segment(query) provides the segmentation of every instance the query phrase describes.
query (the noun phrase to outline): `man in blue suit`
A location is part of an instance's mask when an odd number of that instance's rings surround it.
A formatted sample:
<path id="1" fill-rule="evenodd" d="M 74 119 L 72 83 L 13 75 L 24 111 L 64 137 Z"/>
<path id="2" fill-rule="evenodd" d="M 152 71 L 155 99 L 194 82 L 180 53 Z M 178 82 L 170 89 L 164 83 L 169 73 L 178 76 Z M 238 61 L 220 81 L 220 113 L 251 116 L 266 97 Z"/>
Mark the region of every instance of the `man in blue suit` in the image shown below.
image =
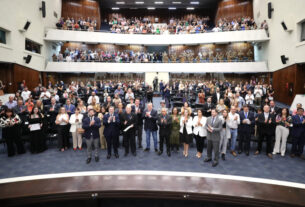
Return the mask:
<path id="1" fill-rule="evenodd" d="M 84 136 L 86 140 L 87 148 L 87 163 L 88 165 L 91 161 L 92 151 L 92 145 L 94 145 L 95 151 L 95 161 L 98 162 L 99 160 L 98 150 L 99 148 L 99 139 L 100 137 L 99 133 L 99 129 L 101 126 L 101 120 L 97 117 L 94 116 L 95 112 L 92 108 L 88 112 L 88 116 L 84 117 L 82 121 L 82 128 L 85 130 L 84 135 Z"/>
<path id="2" fill-rule="evenodd" d="M 72 103 L 71 105 L 71 101 L 72 100 L 68 99 L 67 98 L 66 103 L 64 106 L 66 110 L 69 115 L 70 117 L 70 115 L 75 113 L 75 107 Z"/>
<path id="3" fill-rule="evenodd" d="M 144 129 L 146 134 L 146 147 L 144 151 L 147 151 L 147 153 L 150 149 L 150 139 L 151 133 L 153 138 L 154 144 L 155 152 L 158 152 L 157 139 L 157 132 L 158 128 L 157 123 L 158 116 L 157 111 L 153 109 L 153 107 L 152 103 L 148 103 L 147 105 L 147 109 L 145 109 L 142 115 L 142 116 L 145 121 L 144 125 Z"/>
<path id="4" fill-rule="evenodd" d="M 248 105 L 244 105 L 243 107 L 243 111 L 242 111 L 239 113 L 240 117 L 240 122 L 238 135 L 239 137 L 239 149 L 238 153 L 241 154 L 243 151 L 244 150 L 247 156 L 249 156 L 250 144 L 251 135 L 254 130 L 255 120 L 254 113 L 250 111 Z"/>
<path id="5" fill-rule="evenodd" d="M 111 149 L 113 146 L 114 153 L 116 158 L 119 158 L 118 149 L 118 140 L 120 129 L 120 122 L 118 114 L 114 113 L 114 108 L 115 107 L 111 106 L 109 108 L 109 113 L 104 115 L 103 119 L 103 123 L 105 127 L 104 130 L 104 135 L 106 139 L 107 145 L 107 150 L 108 154 L 107 155 L 107 159 L 110 159 L 111 157 Z"/>
<path id="6" fill-rule="evenodd" d="M 292 131 L 293 142 L 292 146 L 291 157 L 299 156 L 303 159 L 305 159 L 304 155 L 303 154 L 303 150 L 305 142 L 305 122 L 304 109 L 302 108 L 298 108 L 297 110 L 297 114 L 292 117 L 292 122 L 293 126 Z"/>

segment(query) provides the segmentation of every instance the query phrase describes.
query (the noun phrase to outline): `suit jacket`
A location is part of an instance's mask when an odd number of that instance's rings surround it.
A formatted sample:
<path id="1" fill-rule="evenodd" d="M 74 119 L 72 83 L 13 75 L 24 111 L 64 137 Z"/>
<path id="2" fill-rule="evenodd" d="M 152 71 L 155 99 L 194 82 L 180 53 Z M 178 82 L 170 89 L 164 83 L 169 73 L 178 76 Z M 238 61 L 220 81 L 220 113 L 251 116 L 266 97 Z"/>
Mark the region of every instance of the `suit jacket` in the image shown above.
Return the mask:
<path id="1" fill-rule="evenodd" d="M 75 106 L 73 104 L 69 104 L 71 105 L 69 106 L 65 104 L 64 106 L 67 112 L 67 113 L 72 114 L 76 113 L 75 112 Z M 71 112 L 68 112 L 69 111 Z"/>
<path id="2" fill-rule="evenodd" d="M 214 121 L 214 124 L 212 124 L 212 116 L 211 116 L 209 117 L 208 118 L 206 123 L 206 127 L 208 130 L 208 126 L 209 124 L 212 128 L 213 126 L 213 131 L 212 133 L 207 130 L 207 140 L 216 141 L 220 141 L 220 132 L 222 129 L 222 121 L 217 115 L 216 118 Z"/>
<path id="3" fill-rule="evenodd" d="M 25 105 L 22 105 L 20 108 L 18 105 L 14 107 L 13 110 L 16 114 L 20 115 L 21 114 L 28 113 L 27 108 Z"/>
<path id="4" fill-rule="evenodd" d="M 262 112 L 262 113 L 258 115 L 258 119 L 259 129 L 258 133 L 261 134 L 265 134 L 270 136 L 274 136 L 275 134 L 275 125 L 276 127 L 275 115 L 274 115 L 270 113 L 269 114 L 267 123 L 265 123 L 265 119 L 264 112 Z M 271 123 L 269 123 L 269 120 L 271 120 Z"/>
<path id="5" fill-rule="evenodd" d="M 136 123 L 136 115 L 132 112 L 129 114 L 128 115 L 125 111 L 121 116 L 120 120 L 122 128 L 122 130 L 123 130 L 130 126 L 130 125 L 134 125 L 135 126 L 131 128 L 126 132 L 133 132 L 135 131 Z M 125 122 L 125 121 L 127 121 L 126 125 Z"/>
<path id="6" fill-rule="evenodd" d="M 254 113 L 250 111 L 248 112 L 247 119 L 249 119 L 251 123 L 252 124 L 244 124 L 243 121 L 244 120 L 246 119 L 245 114 L 242 110 L 239 114 L 240 118 L 239 132 L 242 133 L 253 133 L 254 129 L 255 121 Z"/>
<path id="7" fill-rule="evenodd" d="M 158 129 L 157 122 L 156 124 L 158 117 L 158 115 L 156 110 L 152 109 L 151 113 L 151 117 L 147 117 L 146 115 L 147 109 L 145 109 L 142 115 L 142 118 L 145 120 L 144 125 L 144 130 L 147 131 L 145 130 L 157 131 Z"/>
<path id="8" fill-rule="evenodd" d="M 293 117 L 292 115 L 292 125 L 293 123 L 292 132 L 292 136 L 297 138 L 298 137 L 305 136 L 305 124 L 302 124 L 300 117 L 298 115 L 294 115 Z M 305 116 L 303 116 L 303 120 L 305 120 Z"/>
<path id="9" fill-rule="evenodd" d="M 214 102 L 210 103 L 210 107 L 207 102 L 206 102 L 203 107 L 203 110 L 204 116 L 208 117 L 211 116 L 211 112 L 206 112 L 210 109 L 212 109 L 216 107 L 213 103 Z"/>
<path id="10" fill-rule="evenodd" d="M 217 103 L 217 94 L 216 91 L 213 95 L 212 93 L 212 103 L 215 105 L 217 105 L 218 101 Z M 224 97 L 223 96 L 223 95 L 220 91 L 220 95 L 219 100 Z"/>
<path id="11" fill-rule="evenodd" d="M 86 131 L 84 132 L 84 136 L 86 139 L 90 139 L 92 135 L 94 139 L 96 139 L 100 137 L 99 133 L 99 129 L 101 126 L 101 120 L 97 117 L 93 117 L 95 122 L 94 125 L 90 126 L 90 118 L 87 116 L 82 119 L 82 128 Z"/>
<path id="12" fill-rule="evenodd" d="M 166 114 L 165 117 L 161 114 L 158 117 L 157 124 L 158 122 L 159 128 L 159 132 L 160 136 L 170 136 L 171 131 L 172 117 L 170 115 Z M 167 121 L 165 122 L 162 123 L 162 120 L 163 118 Z"/>
<path id="13" fill-rule="evenodd" d="M 144 108 L 140 103 L 139 107 L 140 111 L 138 114 L 135 110 L 136 106 L 134 104 L 132 107 L 132 111 L 136 116 L 137 119 L 135 120 L 137 121 L 136 124 L 136 125 L 141 126 L 143 125 L 143 119 L 142 114 L 144 110 Z"/>
<path id="14" fill-rule="evenodd" d="M 108 123 L 108 118 L 109 120 L 110 114 L 108 113 L 104 115 L 103 119 L 103 123 L 105 127 L 104 130 L 104 136 L 106 137 L 115 136 L 115 137 L 119 136 L 120 130 L 120 122 L 119 115 L 115 113 L 112 115 L 115 117 L 115 121 L 110 121 L 112 122 Z"/>

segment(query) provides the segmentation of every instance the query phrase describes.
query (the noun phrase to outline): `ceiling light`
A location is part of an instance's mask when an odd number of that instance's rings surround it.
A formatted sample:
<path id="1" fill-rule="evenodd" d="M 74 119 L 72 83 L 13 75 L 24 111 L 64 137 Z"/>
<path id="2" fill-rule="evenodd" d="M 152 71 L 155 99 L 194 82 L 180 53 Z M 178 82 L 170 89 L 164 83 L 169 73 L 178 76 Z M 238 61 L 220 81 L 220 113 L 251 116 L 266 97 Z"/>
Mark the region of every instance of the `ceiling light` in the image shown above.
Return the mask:
<path id="1" fill-rule="evenodd" d="M 149 7 L 146 9 L 151 10 L 155 10 L 155 8 L 153 7 Z"/>
<path id="2" fill-rule="evenodd" d="M 136 1 L 135 4 L 144 4 L 144 2 L 142 1 Z"/>
<path id="3" fill-rule="evenodd" d="M 190 4 L 195 5 L 199 5 L 199 2 L 197 1 L 191 1 Z"/>
<path id="4" fill-rule="evenodd" d="M 116 2 L 116 4 L 120 5 L 124 5 L 126 3 L 123 1 L 118 1 L 120 2 Z"/>
<path id="5" fill-rule="evenodd" d="M 121 8 L 115 7 L 113 7 L 112 10 L 119 10 Z"/>
<path id="6" fill-rule="evenodd" d="M 176 7 L 170 7 L 167 9 L 172 10 L 176 10 Z"/>
<path id="7" fill-rule="evenodd" d="M 161 1 L 156 1 L 153 3 L 158 4 L 163 4 L 163 2 Z"/>
<path id="8" fill-rule="evenodd" d="M 190 10 L 194 10 L 194 7 L 188 7 L 185 9 Z"/>
<path id="9" fill-rule="evenodd" d="M 181 2 L 179 1 L 173 1 L 172 4 L 181 4 Z"/>

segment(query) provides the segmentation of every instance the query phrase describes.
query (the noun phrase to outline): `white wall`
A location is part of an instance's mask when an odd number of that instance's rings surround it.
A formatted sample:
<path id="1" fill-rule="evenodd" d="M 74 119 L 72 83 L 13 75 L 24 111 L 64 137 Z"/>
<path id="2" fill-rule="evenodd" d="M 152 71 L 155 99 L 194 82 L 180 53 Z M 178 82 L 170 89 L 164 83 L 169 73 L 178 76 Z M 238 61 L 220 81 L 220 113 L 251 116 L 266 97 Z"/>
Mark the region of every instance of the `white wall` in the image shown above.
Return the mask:
<path id="1" fill-rule="evenodd" d="M 298 24 L 300 21 L 305 20 L 305 0 L 253 0 L 253 4 L 254 16 L 256 22 L 262 22 L 266 19 L 269 27 L 270 41 L 268 42 L 261 43 L 263 49 L 259 50 L 255 49 L 260 52 L 257 54 L 257 60 L 267 60 L 269 69 L 271 71 L 279 70 L 293 64 L 305 62 L 305 42 L 300 43 L 300 27 Z M 267 6 L 268 2 L 271 2 L 274 9 L 272 13 L 272 19 L 268 19 Z M 280 22 L 284 21 L 288 27 L 292 29 L 292 32 L 285 32 Z M 289 58 L 289 59 L 286 65 L 282 64 L 280 57 L 282 55 L 284 55 Z"/>
<path id="2" fill-rule="evenodd" d="M 54 27 L 61 15 L 61 0 L 45 0 L 46 4 L 46 18 L 42 18 L 42 13 L 39 9 L 41 6 L 41 0 L 0 0 L 0 12 L 1 16 L 0 21 L 0 27 L 8 31 L 7 36 L 7 44 L 0 44 L 0 61 L 7 62 L 17 63 L 36 70 L 44 70 L 46 65 L 45 57 L 49 57 L 51 50 L 50 44 L 46 45 L 44 40 L 45 32 L 45 28 Z M 25 39 L 27 38 L 34 41 L 42 45 L 40 54 L 33 53 L 25 50 Z M 25 32 L 20 32 L 19 29 L 22 29 L 28 19 L 31 23 L 29 29 Z M 30 63 L 26 64 L 23 57 L 29 54 L 33 56 Z M 54 18 L 54 12 L 57 12 L 58 18 Z"/>
<path id="3" fill-rule="evenodd" d="M 158 79 L 158 87 L 159 89 L 159 84 L 162 79 L 163 83 L 169 83 L 169 72 L 146 72 L 145 75 L 145 83 L 153 87 L 153 81 L 155 78 L 156 76 Z"/>

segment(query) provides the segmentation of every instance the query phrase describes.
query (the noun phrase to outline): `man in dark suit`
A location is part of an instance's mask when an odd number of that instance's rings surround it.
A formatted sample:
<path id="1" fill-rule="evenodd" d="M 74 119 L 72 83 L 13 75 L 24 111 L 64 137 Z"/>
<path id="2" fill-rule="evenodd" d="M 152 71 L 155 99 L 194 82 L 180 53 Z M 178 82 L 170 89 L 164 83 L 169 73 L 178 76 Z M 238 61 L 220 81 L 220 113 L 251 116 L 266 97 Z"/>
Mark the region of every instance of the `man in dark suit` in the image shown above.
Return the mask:
<path id="1" fill-rule="evenodd" d="M 204 115 L 207 117 L 211 116 L 211 110 L 216 107 L 215 106 L 212 102 L 212 99 L 213 98 L 209 97 L 208 96 L 207 101 L 204 105 L 203 107 Z"/>
<path id="2" fill-rule="evenodd" d="M 144 123 L 144 129 L 146 133 L 146 147 L 144 151 L 149 151 L 150 149 L 150 139 L 151 133 L 153 138 L 154 144 L 155 152 L 158 152 L 157 145 L 157 132 L 158 128 L 157 123 L 156 124 L 158 118 L 157 111 L 153 109 L 153 107 L 152 103 L 148 103 L 147 105 L 147 109 L 145 109 L 142 115 L 143 118 L 145 122 Z"/>
<path id="3" fill-rule="evenodd" d="M 243 107 L 243 111 L 242 111 L 239 113 L 240 117 L 240 122 L 238 135 L 239 137 L 239 149 L 238 153 L 241 154 L 243 151 L 244 150 L 247 156 L 249 156 L 250 144 L 251 135 L 254 130 L 255 120 L 254 113 L 250 111 L 249 112 L 249 107 L 248 105 L 244 105 Z M 243 148 L 243 144 L 244 142 L 244 146 Z"/>
<path id="4" fill-rule="evenodd" d="M 72 100 L 68 99 L 66 101 L 66 105 L 65 103 L 64 107 L 66 110 L 66 111 L 69 115 L 70 117 L 70 115 L 75 113 L 75 107 L 72 103 L 71 105 L 71 101 Z"/>
<path id="5" fill-rule="evenodd" d="M 120 122 L 118 114 L 114 113 L 114 108 L 115 107 L 111 106 L 109 108 L 109 113 L 104 115 L 103 119 L 103 123 L 105 127 L 104 130 L 104 135 L 106 139 L 107 145 L 107 159 L 110 159 L 111 157 L 111 150 L 113 146 L 114 153 L 116 158 L 119 158 L 118 149 L 118 138 L 120 130 Z"/>
<path id="6" fill-rule="evenodd" d="M 128 104 L 125 109 L 125 112 L 123 113 L 121 122 L 123 133 L 123 141 L 125 148 L 125 155 L 123 156 L 127 156 L 129 152 L 129 145 L 131 149 L 131 153 L 135 156 L 136 156 L 136 151 L 135 134 L 136 120 L 136 116 L 133 112 L 132 114 L 132 108 L 130 104 Z"/>
<path id="7" fill-rule="evenodd" d="M 50 126 L 52 130 L 55 126 L 55 123 L 56 117 L 60 108 L 60 104 L 58 104 L 57 105 L 56 100 L 53 96 L 51 99 L 51 103 L 48 107 L 47 106 L 45 110 L 47 115 L 48 121 L 50 125 Z"/>
<path id="8" fill-rule="evenodd" d="M 99 150 L 98 152 L 99 146 L 99 140 L 100 136 L 99 133 L 99 129 L 101 126 L 101 120 L 97 117 L 93 116 L 95 115 L 95 111 L 92 109 L 91 108 L 88 112 L 88 116 L 83 118 L 82 123 L 82 127 L 85 131 L 84 134 L 85 140 L 86 138 L 87 152 L 87 159 L 86 163 L 88 164 L 91 162 L 92 150 L 92 145 L 94 145 L 95 151 L 95 161 L 98 162 L 99 160 Z"/>
<path id="9" fill-rule="evenodd" d="M 258 115 L 258 121 L 259 129 L 258 133 L 259 135 L 257 151 L 256 150 L 255 155 L 257 155 L 261 153 L 263 140 L 266 138 L 267 146 L 266 151 L 267 155 L 271 160 L 272 158 L 272 144 L 275 134 L 275 124 L 276 126 L 275 118 L 275 114 L 274 116 L 271 112 L 270 114 L 270 107 L 267 105 L 265 105 L 263 109 L 263 113 L 262 113 Z"/>
<path id="10" fill-rule="evenodd" d="M 211 115 L 207 120 L 206 124 L 207 132 L 207 158 L 205 158 L 204 162 L 208 162 L 212 161 L 212 151 L 214 151 L 214 160 L 212 164 L 213 167 L 216 167 L 218 165 L 219 155 L 220 134 L 220 132 L 222 129 L 222 121 L 218 116 L 216 109 L 212 109 L 211 111 Z"/>
<path id="11" fill-rule="evenodd" d="M 276 105 L 275 107 L 275 103 L 272 99 L 272 101 L 270 101 L 270 113 L 276 116 L 276 114 L 280 113 L 279 112 L 279 109 Z"/>
<path id="12" fill-rule="evenodd" d="M 216 91 L 213 95 L 212 93 L 212 102 L 215 106 L 216 105 L 218 104 L 220 99 L 223 98 L 223 94 L 221 93 L 220 88 L 219 89 L 217 86 Z"/>
<path id="13" fill-rule="evenodd" d="M 144 109 L 140 103 L 140 99 L 136 97 L 135 104 L 133 107 L 133 111 L 136 115 L 136 125 L 135 129 L 137 130 L 136 134 L 137 133 L 138 144 L 138 148 L 142 148 L 142 140 L 143 126 L 143 122 L 142 113 L 144 110 Z"/>
<path id="14" fill-rule="evenodd" d="M 159 127 L 159 131 L 160 145 L 158 155 L 160 155 L 163 153 L 163 149 L 164 141 L 165 140 L 167 154 L 170 158 L 171 154 L 170 149 L 170 137 L 171 129 L 170 129 L 172 122 L 172 117 L 167 114 L 167 110 L 166 108 L 162 108 L 161 110 L 161 114 L 159 115 L 157 123 L 158 123 Z"/>
<path id="15" fill-rule="evenodd" d="M 303 159 L 305 159 L 304 154 L 303 156 L 303 151 L 305 140 L 305 122 L 304 109 L 302 108 L 298 108 L 297 110 L 297 114 L 292 117 L 292 125 L 293 123 L 292 133 L 293 141 L 291 153 L 291 157 L 299 156 Z"/>

